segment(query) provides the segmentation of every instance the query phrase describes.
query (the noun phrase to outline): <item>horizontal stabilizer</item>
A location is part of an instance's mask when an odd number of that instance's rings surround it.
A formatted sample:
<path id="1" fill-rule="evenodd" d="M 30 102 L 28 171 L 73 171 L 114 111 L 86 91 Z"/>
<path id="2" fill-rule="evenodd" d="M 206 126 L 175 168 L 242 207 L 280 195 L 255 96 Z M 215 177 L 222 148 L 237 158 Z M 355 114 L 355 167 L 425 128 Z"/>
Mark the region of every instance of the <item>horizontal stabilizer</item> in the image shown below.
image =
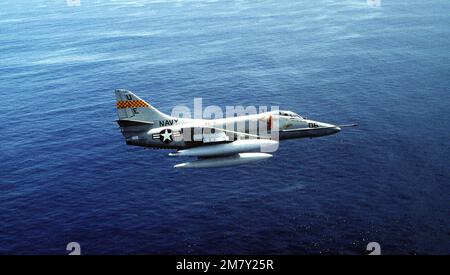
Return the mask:
<path id="1" fill-rule="evenodd" d="M 120 127 L 124 127 L 139 126 L 143 126 L 147 125 L 150 126 L 154 125 L 154 122 L 144 121 L 135 120 L 131 120 L 121 119 L 122 120 L 117 120 L 117 124 L 118 123 Z"/>

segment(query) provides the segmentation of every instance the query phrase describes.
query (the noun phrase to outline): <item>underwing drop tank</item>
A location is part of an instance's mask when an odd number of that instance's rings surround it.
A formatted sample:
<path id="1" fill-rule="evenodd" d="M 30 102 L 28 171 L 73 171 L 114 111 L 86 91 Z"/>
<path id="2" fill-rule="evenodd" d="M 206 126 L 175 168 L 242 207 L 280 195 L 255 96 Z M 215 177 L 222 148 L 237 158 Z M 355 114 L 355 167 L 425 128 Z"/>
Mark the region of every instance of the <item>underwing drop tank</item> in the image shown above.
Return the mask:
<path id="1" fill-rule="evenodd" d="M 210 168 L 231 166 L 249 163 L 264 160 L 272 157 L 272 154 L 262 153 L 239 153 L 234 155 L 222 157 L 203 158 L 195 161 L 178 164 L 173 167 L 175 168 Z"/>
<path id="2" fill-rule="evenodd" d="M 270 153 L 275 152 L 278 148 L 278 141 L 262 139 L 252 139 L 248 140 L 239 140 L 229 143 L 218 144 L 187 149 L 177 151 L 177 152 L 169 154 L 169 156 L 175 156 L 198 157 L 211 157 L 228 156 L 240 153 L 259 152 Z"/>

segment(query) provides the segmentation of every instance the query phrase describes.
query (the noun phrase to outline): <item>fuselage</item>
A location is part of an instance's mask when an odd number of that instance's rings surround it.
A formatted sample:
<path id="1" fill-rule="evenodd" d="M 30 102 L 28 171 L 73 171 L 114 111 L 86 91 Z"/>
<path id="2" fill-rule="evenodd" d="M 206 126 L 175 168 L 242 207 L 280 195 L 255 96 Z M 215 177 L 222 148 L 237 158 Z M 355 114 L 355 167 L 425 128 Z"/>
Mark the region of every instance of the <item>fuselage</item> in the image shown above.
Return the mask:
<path id="1" fill-rule="evenodd" d="M 178 149 L 184 149 L 208 145 L 209 142 L 216 144 L 222 142 L 227 142 L 243 138 L 233 134 L 220 132 L 210 129 L 226 129 L 229 131 L 248 134 L 248 138 L 256 137 L 280 140 L 300 138 L 312 138 L 335 134 L 341 130 L 338 126 L 331 124 L 312 120 L 304 118 L 290 111 L 273 111 L 252 115 L 240 116 L 209 120 L 203 119 L 171 118 L 155 122 L 152 128 L 146 132 L 136 133 L 136 135 L 127 137 L 127 144 L 141 146 L 157 148 Z"/>

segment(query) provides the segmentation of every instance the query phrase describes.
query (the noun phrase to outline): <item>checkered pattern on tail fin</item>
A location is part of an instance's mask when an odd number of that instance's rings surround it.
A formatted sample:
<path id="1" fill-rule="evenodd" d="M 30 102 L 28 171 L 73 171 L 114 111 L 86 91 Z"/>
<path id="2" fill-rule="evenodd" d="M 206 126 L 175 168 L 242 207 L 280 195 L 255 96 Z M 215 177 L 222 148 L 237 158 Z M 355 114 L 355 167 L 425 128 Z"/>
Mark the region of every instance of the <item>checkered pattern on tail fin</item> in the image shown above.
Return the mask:
<path id="1" fill-rule="evenodd" d="M 157 125 L 157 121 L 171 119 L 171 117 L 161 112 L 155 108 L 145 101 L 140 98 L 130 91 L 123 89 L 118 89 L 115 91 L 116 97 L 116 106 L 119 120 L 136 121 L 153 122 Z"/>

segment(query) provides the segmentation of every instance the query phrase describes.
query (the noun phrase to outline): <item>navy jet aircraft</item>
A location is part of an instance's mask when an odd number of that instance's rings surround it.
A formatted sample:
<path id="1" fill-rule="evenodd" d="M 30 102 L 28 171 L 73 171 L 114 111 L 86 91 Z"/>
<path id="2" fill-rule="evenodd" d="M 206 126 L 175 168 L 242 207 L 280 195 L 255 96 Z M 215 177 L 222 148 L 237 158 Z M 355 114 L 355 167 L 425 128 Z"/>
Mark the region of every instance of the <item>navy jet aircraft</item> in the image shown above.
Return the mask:
<path id="1" fill-rule="evenodd" d="M 344 127 L 358 126 L 356 124 L 344 125 L 335 125 L 307 119 L 291 111 L 273 111 L 250 115 L 208 120 L 204 119 L 178 118 L 164 114 L 128 90 L 119 89 L 115 91 L 117 112 L 119 118 L 117 122 L 128 145 L 178 150 L 168 155 L 175 157 L 197 157 L 197 160 L 181 163 L 174 166 L 176 168 L 198 168 L 221 167 L 241 164 L 263 160 L 272 157 L 271 153 L 277 150 L 279 140 L 299 138 L 310 138 L 331 135 L 339 132 Z M 255 125 L 253 132 L 250 125 Z"/>

